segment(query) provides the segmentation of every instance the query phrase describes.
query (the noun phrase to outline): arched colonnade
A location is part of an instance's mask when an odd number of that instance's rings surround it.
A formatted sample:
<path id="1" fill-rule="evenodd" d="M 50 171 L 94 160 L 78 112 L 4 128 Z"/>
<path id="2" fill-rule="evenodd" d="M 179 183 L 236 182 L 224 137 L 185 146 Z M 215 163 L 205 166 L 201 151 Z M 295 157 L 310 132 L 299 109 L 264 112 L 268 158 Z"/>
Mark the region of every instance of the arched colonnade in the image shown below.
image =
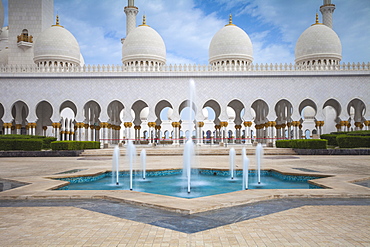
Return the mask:
<path id="1" fill-rule="evenodd" d="M 323 102 L 317 102 L 308 98 L 295 103 L 285 98 L 274 103 L 264 99 L 255 99 L 248 104 L 238 99 L 231 99 L 226 106 L 221 104 L 215 99 L 210 99 L 203 102 L 190 104 L 189 100 L 174 103 L 164 99 L 151 106 L 143 99 L 130 103 L 114 100 L 105 105 L 93 100 L 88 101 L 82 105 L 78 105 L 71 100 L 67 100 L 58 104 L 45 100 L 38 102 L 32 110 L 26 102 L 20 100 L 15 102 L 7 108 L 0 102 L 0 134 L 20 134 L 54 136 L 60 140 L 94 140 L 106 143 L 115 144 L 124 140 L 130 139 L 137 143 L 147 143 L 159 141 L 176 144 L 180 144 L 187 135 L 193 137 L 198 144 L 207 143 L 250 143 L 254 140 L 263 143 L 272 143 L 278 139 L 290 139 L 309 138 L 334 131 L 369 130 L 370 120 L 365 118 L 366 106 L 362 99 L 354 98 L 346 103 L 330 97 Z M 185 117 L 183 111 L 186 111 L 189 117 Z"/>

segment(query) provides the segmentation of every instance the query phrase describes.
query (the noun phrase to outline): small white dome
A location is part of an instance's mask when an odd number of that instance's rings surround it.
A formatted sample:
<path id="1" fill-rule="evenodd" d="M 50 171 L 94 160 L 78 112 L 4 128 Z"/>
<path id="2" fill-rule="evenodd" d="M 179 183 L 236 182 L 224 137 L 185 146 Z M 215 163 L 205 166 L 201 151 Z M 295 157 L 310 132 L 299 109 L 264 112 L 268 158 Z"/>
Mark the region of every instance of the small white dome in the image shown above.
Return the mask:
<path id="1" fill-rule="evenodd" d="M 230 62 L 243 62 L 249 64 L 253 61 L 253 50 L 252 43 L 248 35 L 240 28 L 230 23 L 217 32 L 212 39 L 209 48 L 209 63 L 213 65 Z"/>
<path id="2" fill-rule="evenodd" d="M 165 64 L 166 60 L 166 49 L 165 44 L 161 36 L 152 28 L 146 25 L 141 25 L 136 28 L 129 33 L 123 43 L 122 48 L 122 64 L 129 65 L 139 63 L 147 63 L 155 65 L 156 64 L 161 65 Z"/>
<path id="3" fill-rule="evenodd" d="M 236 116 L 235 110 L 231 107 L 227 106 L 226 110 L 229 120 L 234 120 Z"/>
<path id="4" fill-rule="evenodd" d="M 330 60 L 332 65 L 341 61 L 342 55 L 341 57 L 342 49 L 341 42 L 337 34 L 330 28 L 325 25 L 317 23 L 311 26 L 302 33 L 298 40 L 296 44 L 295 53 L 295 60 L 296 64 L 311 64 L 315 61 L 319 61 L 323 63 L 325 59 L 328 63 Z"/>
<path id="5" fill-rule="evenodd" d="M 145 109 L 144 107 L 140 113 L 140 119 L 143 120 L 147 120 L 147 118 L 149 114 L 149 107 L 145 107 Z"/>
<path id="6" fill-rule="evenodd" d="M 34 61 L 36 64 L 43 63 L 58 63 L 67 64 L 80 65 L 80 57 L 81 57 L 79 44 L 73 35 L 67 30 L 61 26 L 57 24 L 47 29 L 38 36 L 35 42 L 34 47 Z"/>
<path id="7" fill-rule="evenodd" d="M 316 113 L 315 109 L 313 107 L 309 106 L 308 106 L 304 108 L 303 113 L 304 119 L 313 119 L 315 117 Z"/>

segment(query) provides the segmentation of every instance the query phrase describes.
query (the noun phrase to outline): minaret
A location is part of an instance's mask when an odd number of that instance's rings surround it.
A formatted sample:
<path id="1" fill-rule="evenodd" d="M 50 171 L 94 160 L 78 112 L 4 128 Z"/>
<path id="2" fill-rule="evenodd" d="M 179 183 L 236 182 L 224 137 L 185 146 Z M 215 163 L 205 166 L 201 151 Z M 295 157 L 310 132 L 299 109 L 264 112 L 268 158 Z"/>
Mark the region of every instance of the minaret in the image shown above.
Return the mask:
<path id="1" fill-rule="evenodd" d="M 130 31 L 131 31 L 136 28 L 136 16 L 138 13 L 139 12 L 137 7 L 134 6 L 134 0 L 128 0 L 128 7 L 127 5 L 124 9 L 124 11 L 126 15 L 126 38 Z"/>
<path id="2" fill-rule="evenodd" d="M 4 23 L 4 14 L 5 16 L 4 12 L 4 8 L 1 0 L 0 1 L 0 33 L 1 35 L 3 25 Z"/>
<path id="3" fill-rule="evenodd" d="M 331 0 L 324 0 L 323 4 L 320 8 L 320 12 L 322 13 L 323 19 L 323 24 L 331 28 L 333 27 L 332 20 L 332 15 L 335 9 L 335 5 L 331 3 Z"/>

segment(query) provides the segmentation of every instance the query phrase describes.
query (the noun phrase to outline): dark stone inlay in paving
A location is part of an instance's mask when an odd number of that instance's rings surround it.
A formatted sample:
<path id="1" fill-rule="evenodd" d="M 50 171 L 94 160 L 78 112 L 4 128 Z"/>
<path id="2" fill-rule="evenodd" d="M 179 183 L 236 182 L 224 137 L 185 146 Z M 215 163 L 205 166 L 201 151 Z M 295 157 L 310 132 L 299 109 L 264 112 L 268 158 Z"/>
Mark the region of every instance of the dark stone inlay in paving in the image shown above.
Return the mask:
<path id="1" fill-rule="evenodd" d="M 370 188 L 370 180 L 364 180 L 362 181 L 356 182 L 353 184 L 359 185 Z"/>
<path id="2" fill-rule="evenodd" d="M 101 200 L 0 200 L 0 207 L 74 207 L 101 213 L 125 219 L 152 225 L 190 234 L 210 229 L 255 218 L 303 206 L 320 205 L 333 205 L 370 206 L 370 198 L 291 198 L 289 199 L 276 199 L 237 206 L 188 215 L 184 215 L 159 209 L 137 206 L 124 203 Z"/>
<path id="3" fill-rule="evenodd" d="M 66 174 L 70 174 L 75 173 L 86 170 L 88 169 L 74 169 L 72 170 L 65 171 L 63 172 L 53 174 L 55 175 Z"/>
<path id="4" fill-rule="evenodd" d="M 319 171 L 313 170 L 305 168 L 291 168 L 294 169 L 299 170 L 305 172 L 321 172 Z"/>
<path id="5" fill-rule="evenodd" d="M 273 155 L 269 156 L 265 156 L 262 158 L 267 159 L 300 159 L 300 157 L 294 156 L 284 155 L 280 156 L 276 155 Z"/>
<path id="6" fill-rule="evenodd" d="M 26 185 L 28 185 L 28 183 L 24 183 L 12 180 L 10 180 L 0 179 L 0 192 L 12 189 Z"/>

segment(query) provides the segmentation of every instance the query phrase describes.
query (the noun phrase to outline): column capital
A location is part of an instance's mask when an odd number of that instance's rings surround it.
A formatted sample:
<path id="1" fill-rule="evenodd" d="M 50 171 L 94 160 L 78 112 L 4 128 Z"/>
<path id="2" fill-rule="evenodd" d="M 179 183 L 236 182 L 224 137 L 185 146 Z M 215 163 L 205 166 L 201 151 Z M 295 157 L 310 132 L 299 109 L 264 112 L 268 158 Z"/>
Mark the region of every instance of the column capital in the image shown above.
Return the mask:
<path id="1" fill-rule="evenodd" d="M 77 122 L 75 126 L 78 128 L 83 128 L 84 127 L 84 123 L 82 122 Z"/>
<path id="2" fill-rule="evenodd" d="M 356 122 L 354 123 L 355 127 L 360 128 L 362 129 L 364 125 L 360 122 Z"/>
<path id="3" fill-rule="evenodd" d="M 180 122 L 172 122 L 172 126 L 175 128 L 177 128 L 181 126 Z"/>
<path id="4" fill-rule="evenodd" d="M 148 122 L 148 125 L 151 129 L 151 127 L 155 127 L 156 125 L 156 123 L 154 122 Z"/>
<path id="5" fill-rule="evenodd" d="M 132 126 L 132 122 L 124 122 L 124 127 L 127 128 L 131 128 Z"/>
<path id="6" fill-rule="evenodd" d="M 228 122 L 224 121 L 222 122 L 220 122 L 221 127 L 227 127 L 228 126 Z"/>
<path id="7" fill-rule="evenodd" d="M 200 122 L 202 121 L 198 122 L 197 123 L 197 127 L 202 128 L 204 126 L 204 122 Z"/>
<path id="8" fill-rule="evenodd" d="M 246 121 L 243 123 L 245 127 L 251 127 L 253 123 L 250 121 Z"/>
<path id="9" fill-rule="evenodd" d="M 12 127 L 12 123 L 3 123 L 3 127 L 6 128 L 11 128 Z"/>
<path id="10" fill-rule="evenodd" d="M 55 128 L 60 128 L 61 126 L 62 125 L 58 122 L 54 122 L 53 124 L 52 122 L 52 127 Z"/>

